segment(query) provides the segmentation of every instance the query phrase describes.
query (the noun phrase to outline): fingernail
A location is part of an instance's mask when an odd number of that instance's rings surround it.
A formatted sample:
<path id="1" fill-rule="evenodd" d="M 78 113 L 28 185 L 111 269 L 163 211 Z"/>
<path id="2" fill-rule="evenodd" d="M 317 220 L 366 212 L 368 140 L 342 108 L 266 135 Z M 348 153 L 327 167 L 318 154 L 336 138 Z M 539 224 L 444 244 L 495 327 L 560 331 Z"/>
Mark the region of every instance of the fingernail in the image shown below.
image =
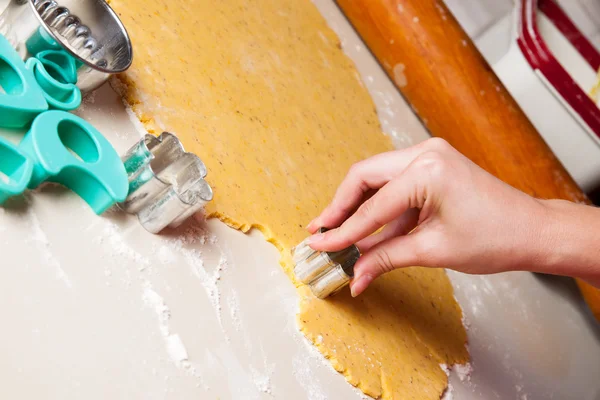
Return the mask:
<path id="1" fill-rule="evenodd" d="M 314 226 L 315 222 L 316 222 L 317 218 L 313 219 L 306 227 L 306 231 L 307 230 L 311 231 Z"/>
<path id="2" fill-rule="evenodd" d="M 325 237 L 326 236 L 322 233 L 317 233 L 317 234 L 310 236 L 307 240 L 307 244 L 313 244 L 322 241 Z"/>
<path id="3" fill-rule="evenodd" d="M 373 280 L 372 276 L 370 275 L 363 275 L 353 280 L 350 288 L 352 297 L 356 297 L 362 293 L 370 284 Z"/>

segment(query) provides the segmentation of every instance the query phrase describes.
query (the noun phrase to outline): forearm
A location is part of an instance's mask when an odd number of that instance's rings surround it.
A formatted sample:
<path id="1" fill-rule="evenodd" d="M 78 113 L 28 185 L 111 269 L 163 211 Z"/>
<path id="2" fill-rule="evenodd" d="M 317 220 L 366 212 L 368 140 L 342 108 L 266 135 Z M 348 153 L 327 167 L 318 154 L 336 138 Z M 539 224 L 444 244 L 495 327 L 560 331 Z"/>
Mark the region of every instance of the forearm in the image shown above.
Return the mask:
<path id="1" fill-rule="evenodd" d="M 544 217 L 537 228 L 538 235 L 534 241 L 531 263 L 531 271 L 550 274 L 570 276 L 583 279 L 596 286 L 600 286 L 600 209 L 559 200 L 546 200 L 541 202 L 544 209 Z"/>

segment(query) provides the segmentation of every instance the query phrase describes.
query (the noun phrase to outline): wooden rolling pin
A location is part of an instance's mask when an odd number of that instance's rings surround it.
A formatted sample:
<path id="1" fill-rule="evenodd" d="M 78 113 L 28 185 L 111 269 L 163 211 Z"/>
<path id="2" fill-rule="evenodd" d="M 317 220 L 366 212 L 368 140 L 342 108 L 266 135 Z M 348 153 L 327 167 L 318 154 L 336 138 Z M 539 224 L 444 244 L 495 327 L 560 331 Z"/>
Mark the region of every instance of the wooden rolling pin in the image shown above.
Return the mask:
<path id="1" fill-rule="evenodd" d="M 480 166 L 512 186 L 539 198 L 561 199 L 590 204 L 587 198 L 558 160 L 500 81 L 456 20 L 441 0 L 337 0 L 337 3 L 433 136 L 442 137 Z M 578 286 L 596 318 L 600 320 L 600 291 L 578 279 Z"/>

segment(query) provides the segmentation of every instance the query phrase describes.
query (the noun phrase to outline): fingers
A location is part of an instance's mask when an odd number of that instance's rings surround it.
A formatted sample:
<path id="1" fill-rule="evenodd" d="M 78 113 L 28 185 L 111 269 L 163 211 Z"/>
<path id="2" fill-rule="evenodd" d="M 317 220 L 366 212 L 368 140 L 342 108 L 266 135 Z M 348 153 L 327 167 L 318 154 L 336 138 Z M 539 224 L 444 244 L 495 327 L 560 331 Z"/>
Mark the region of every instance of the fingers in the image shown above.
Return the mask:
<path id="1" fill-rule="evenodd" d="M 309 244 L 314 250 L 323 251 L 338 251 L 358 242 L 402 215 L 409 209 L 419 207 L 419 201 L 415 199 L 420 197 L 419 183 L 417 174 L 406 172 L 384 186 L 371 198 L 362 204 L 357 211 L 338 228 L 319 235 L 315 235 L 309 238 Z"/>
<path id="2" fill-rule="evenodd" d="M 318 228 L 323 227 L 333 228 L 338 226 L 355 211 L 364 200 L 365 193 L 369 191 L 379 189 L 395 177 L 399 175 L 418 157 L 422 154 L 429 151 L 445 151 L 451 147 L 443 140 L 434 138 L 409 148 L 398 151 L 383 153 L 358 163 L 354 165 L 338 189 L 332 201 L 320 215 L 307 226 L 309 233 L 315 233 Z"/>
<path id="3" fill-rule="evenodd" d="M 361 256 L 354 269 L 354 277 L 350 285 L 352 296 L 355 297 L 359 295 L 379 276 L 395 269 L 414 266 L 429 266 L 430 260 L 423 256 L 426 252 L 419 251 L 422 242 L 425 238 L 423 233 L 417 231 L 409 235 L 396 237 L 380 243 Z"/>
<path id="4" fill-rule="evenodd" d="M 389 175 L 395 171 L 394 165 L 397 157 L 397 152 L 387 152 L 375 156 L 355 164 L 350 170 L 347 175 L 338 188 L 331 203 L 325 209 L 320 216 L 311 222 L 307 228 L 312 234 L 321 227 L 337 227 L 346 218 L 351 215 L 364 199 L 365 194 L 369 191 L 379 189 L 389 181 Z"/>
<path id="5" fill-rule="evenodd" d="M 407 234 L 415 228 L 418 222 L 420 210 L 416 209 L 410 209 L 400 217 L 386 225 L 382 231 L 373 235 L 367 237 L 356 244 L 363 255 L 373 247 L 382 242 L 397 236 L 402 236 Z"/>
<path id="6" fill-rule="evenodd" d="M 328 219 L 327 217 L 323 223 L 317 218 L 308 225 L 306 229 L 311 233 L 315 233 L 320 227 L 334 228 L 338 227 L 347 217 L 355 213 L 362 203 L 368 200 L 376 194 L 378 189 L 369 189 L 364 192 L 361 199 L 355 203 L 353 207 L 340 214 L 340 218 Z M 332 203 L 321 213 L 324 215 L 328 215 L 335 211 L 335 207 Z"/>

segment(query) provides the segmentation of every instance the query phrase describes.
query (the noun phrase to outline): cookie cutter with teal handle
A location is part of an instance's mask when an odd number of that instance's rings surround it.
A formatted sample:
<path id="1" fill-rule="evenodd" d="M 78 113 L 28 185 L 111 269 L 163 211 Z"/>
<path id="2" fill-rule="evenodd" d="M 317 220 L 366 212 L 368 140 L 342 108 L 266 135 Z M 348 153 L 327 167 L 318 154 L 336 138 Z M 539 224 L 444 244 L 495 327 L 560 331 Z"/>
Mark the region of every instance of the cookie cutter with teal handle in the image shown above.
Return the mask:
<path id="1" fill-rule="evenodd" d="M 37 56 L 38 53 L 49 50 L 61 50 L 62 46 L 42 27 L 40 26 L 32 35 L 26 42 L 25 46 L 27 50 L 31 56 Z"/>
<path id="2" fill-rule="evenodd" d="M 37 58 L 29 58 L 26 63 L 27 68 L 33 73 L 36 81 L 44 93 L 44 97 L 51 109 L 69 111 L 74 110 L 80 106 L 82 99 L 81 91 L 77 86 L 72 83 L 62 83 L 55 79 L 46 69 L 43 63 Z"/>
<path id="3" fill-rule="evenodd" d="M 21 128 L 27 125 L 39 114 L 49 109 L 43 91 L 36 81 L 33 73 L 27 69 L 25 64 L 21 59 L 10 43 L 0 34 L 0 87 L 2 87 L 4 93 L 0 92 L 0 127 L 9 128 Z"/>
<path id="4" fill-rule="evenodd" d="M 72 190 L 88 203 L 96 214 L 101 214 L 113 205 L 126 199 L 129 185 L 126 170 L 119 156 L 110 143 L 91 125 L 75 115 L 62 111 L 52 110 L 39 115 L 32 124 L 31 128 L 19 145 L 22 152 L 31 158 L 34 164 L 32 178 L 28 186 L 32 190 L 45 181 L 58 183 Z"/>
<path id="5" fill-rule="evenodd" d="M 174 228 L 180 226 L 185 220 L 198 211 L 207 203 L 213 199 L 213 192 L 211 186 L 206 182 L 207 168 L 198 156 L 192 153 L 186 152 L 180 140 L 174 135 L 164 131 L 158 138 L 148 134 L 129 150 L 122 158 L 129 180 L 129 194 L 126 201 L 118 205 L 127 213 L 136 214 L 142 226 L 151 233 L 158 233 L 168 226 Z"/>
<path id="6" fill-rule="evenodd" d="M 35 56 L 44 66 L 46 70 L 53 78 L 62 83 L 66 83 L 77 84 L 77 63 L 75 59 L 66 52 L 62 50 L 46 50 L 36 54 Z"/>
<path id="7" fill-rule="evenodd" d="M 37 31 L 26 41 L 26 48 L 30 56 L 38 58 L 44 65 L 49 73 L 56 79 L 63 83 L 71 83 L 76 84 L 78 79 L 78 68 L 82 66 L 82 62 L 76 59 L 63 49 L 61 45 L 56 42 L 43 27 L 39 27 Z"/>
<path id="8" fill-rule="evenodd" d="M 32 160 L 20 151 L 17 147 L 1 138 L 0 139 L 0 205 L 4 204 L 7 199 L 14 196 L 19 195 L 25 191 L 33 173 L 33 164 Z"/>

